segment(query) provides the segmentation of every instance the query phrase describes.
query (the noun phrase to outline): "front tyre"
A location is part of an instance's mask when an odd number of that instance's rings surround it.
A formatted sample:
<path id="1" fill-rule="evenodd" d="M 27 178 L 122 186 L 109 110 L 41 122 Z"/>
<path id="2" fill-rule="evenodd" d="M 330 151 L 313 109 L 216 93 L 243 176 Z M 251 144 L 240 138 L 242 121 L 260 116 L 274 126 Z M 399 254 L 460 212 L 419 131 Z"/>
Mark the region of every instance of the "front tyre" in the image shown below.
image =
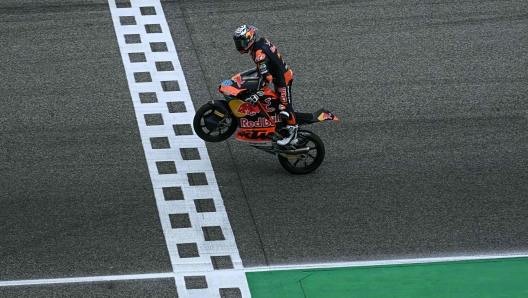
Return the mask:
<path id="1" fill-rule="evenodd" d="M 296 147 L 309 147 L 310 149 L 307 154 L 285 155 L 278 154 L 278 158 L 281 165 L 284 169 L 293 174 L 307 174 L 317 169 L 323 162 L 325 154 L 325 148 L 323 142 L 317 135 L 310 131 L 300 130 L 298 133 L 298 137 L 299 141 Z"/>
<path id="2" fill-rule="evenodd" d="M 232 114 L 230 113 L 224 113 L 217 111 L 215 106 L 208 104 L 204 104 L 201 108 L 197 110 L 193 120 L 193 128 L 197 135 L 202 139 L 208 142 L 220 142 L 229 138 L 237 129 L 237 123 Z"/>

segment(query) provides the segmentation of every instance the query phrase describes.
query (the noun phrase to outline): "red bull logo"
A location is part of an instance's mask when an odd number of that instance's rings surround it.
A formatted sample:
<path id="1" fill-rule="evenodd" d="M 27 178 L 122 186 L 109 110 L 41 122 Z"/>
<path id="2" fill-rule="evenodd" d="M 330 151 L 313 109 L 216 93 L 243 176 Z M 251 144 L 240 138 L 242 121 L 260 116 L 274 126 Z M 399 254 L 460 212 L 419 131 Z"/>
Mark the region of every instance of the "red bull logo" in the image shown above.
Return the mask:
<path id="1" fill-rule="evenodd" d="M 255 29 L 253 28 L 251 29 L 250 30 L 250 31 L 246 33 L 246 37 L 249 39 L 253 39 L 255 31 Z"/>
<path id="2" fill-rule="evenodd" d="M 251 121 L 245 118 L 240 119 L 240 125 L 242 128 L 246 128 L 267 127 L 272 127 L 273 123 L 266 118 L 262 117 L 259 117 L 257 121 Z M 275 123 L 282 121 L 281 117 L 278 114 L 271 117 Z"/>
<path id="3" fill-rule="evenodd" d="M 332 115 L 329 113 L 323 113 L 322 117 L 324 121 L 325 120 L 330 120 L 332 119 Z"/>
<path id="4" fill-rule="evenodd" d="M 251 105 L 250 103 L 244 102 L 237 108 L 236 112 L 247 115 L 252 116 L 256 115 L 259 111 L 259 108 L 256 106 Z"/>
<path id="5" fill-rule="evenodd" d="M 240 75 L 238 75 L 232 78 L 232 80 L 236 83 L 239 88 L 241 87 L 241 85 L 246 81 L 243 81 Z"/>
<path id="6" fill-rule="evenodd" d="M 272 98 L 270 97 L 269 97 L 264 100 L 266 109 L 267 112 L 271 112 L 275 111 L 275 108 L 271 107 L 270 108 Z"/>
<path id="7" fill-rule="evenodd" d="M 331 120 L 337 120 L 337 117 L 336 117 L 330 113 L 324 112 L 323 113 L 322 112 L 318 118 L 316 118 L 320 121 Z"/>

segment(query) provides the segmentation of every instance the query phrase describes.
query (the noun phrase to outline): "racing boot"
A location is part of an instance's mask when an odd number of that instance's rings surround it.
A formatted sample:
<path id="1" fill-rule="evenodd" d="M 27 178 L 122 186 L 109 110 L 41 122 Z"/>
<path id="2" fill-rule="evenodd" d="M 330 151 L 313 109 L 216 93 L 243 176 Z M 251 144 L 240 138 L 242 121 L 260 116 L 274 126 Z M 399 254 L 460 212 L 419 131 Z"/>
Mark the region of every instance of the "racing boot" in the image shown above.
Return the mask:
<path id="1" fill-rule="evenodd" d="M 294 125 L 287 125 L 285 128 L 285 130 L 287 130 L 288 135 L 282 139 L 277 141 L 277 144 L 281 146 L 284 146 L 290 143 L 294 146 L 297 142 L 297 135 L 298 125 L 296 124 Z"/>

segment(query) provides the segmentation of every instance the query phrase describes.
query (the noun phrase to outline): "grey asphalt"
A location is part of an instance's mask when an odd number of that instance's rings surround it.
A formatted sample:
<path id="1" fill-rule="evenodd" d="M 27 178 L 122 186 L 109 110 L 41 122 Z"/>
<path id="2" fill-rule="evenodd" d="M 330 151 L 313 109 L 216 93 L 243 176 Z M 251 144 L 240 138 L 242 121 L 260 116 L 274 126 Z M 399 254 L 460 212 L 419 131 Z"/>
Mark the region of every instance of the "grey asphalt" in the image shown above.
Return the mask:
<path id="1" fill-rule="evenodd" d="M 0 173 L 0 280 L 55 278 L 168 272 L 172 271 L 145 159 L 135 115 L 108 5 L 105 1 L 92 2 L 53 1 L 21 5 L 14 1 L 0 4 L 0 26 L 2 67 L 0 73 Z M 159 286 L 167 292 L 175 293 L 174 282 L 163 280 L 150 280 L 137 283 L 123 282 L 111 283 L 0 288 L 0 297 L 63 297 L 98 296 L 101 291 L 113 296 L 132 297 L 145 297 L 139 293 Z"/>
<path id="2" fill-rule="evenodd" d="M 315 173 L 296 177 L 283 170 L 275 157 L 232 140 L 207 146 L 245 267 L 309 263 L 523 252 L 528 252 L 528 183 L 528 97 L 528 3 L 524 1 L 340 1 L 202 1 L 162 1 L 195 107 L 220 96 L 218 83 L 254 65 L 248 56 L 236 53 L 230 35 L 242 23 L 255 24 L 277 47 L 296 74 L 292 92 L 296 110 L 309 113 L 323 106 L 335 112 L 341 121 L 310 127 L 324 140 L 327 149 L 326 160 Z M 171 270 L 117 43 L 106 1 L 7 1 L 0 3 L 0 55 L 3 61 L 0 73 L 0 171 L 0 280 L 165 272 Z M 165 297 L 174 292 L 174 284 L 165 280 L 148 281 L 0 288 L 0 297 L 140 296 L 150 295 Z"/>
<path id="3" fill-rule="evenodd" d="M 391 1 L 312 1 L 266 1 L 258 5 L 249 1 L 165 1 L 165 10 L 195 106 L 199 107 L 208 100 L 222 97 L 217 90 L 219 82 L 254 65 L 249 56 L 236 53 L 231 38 L 233 30 L 245 23 L 255 25 L 277 47 L 296 75 L 293 85 L 293 101 L 297 111 L 312 112 L 323 106 L 339 115 L 339 122 L 314 125 L 313 130 L 322 137 L 327 149 L 326 161 L 316 172 L 306 176 L 293 176 L 282 169 L 274 156 L 246 146 L 232 139 L 224 143 L 210 144 L 208 148 L 245 266 L 268 266 L 289 264 L 523 252 L 528 251 L 527 193 L 528 135 L 527 129 L 528 3 L 521 1 L 431 1 L 427 2 Z"/>

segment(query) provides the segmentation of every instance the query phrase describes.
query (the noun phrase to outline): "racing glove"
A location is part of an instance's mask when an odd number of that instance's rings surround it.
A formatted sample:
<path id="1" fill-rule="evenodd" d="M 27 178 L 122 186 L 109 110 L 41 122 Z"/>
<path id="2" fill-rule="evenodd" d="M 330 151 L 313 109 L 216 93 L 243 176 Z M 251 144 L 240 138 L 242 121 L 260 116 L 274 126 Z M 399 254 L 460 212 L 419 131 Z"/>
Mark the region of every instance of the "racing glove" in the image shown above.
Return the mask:
<path id="1" fill-rule="evenodd" d="M 251 103 L 252 105 L 256 105 L 257 101 L 258 103 L 259 96 L 256 94 L 254 94 L 245 99 L 245 102 Z"/>

